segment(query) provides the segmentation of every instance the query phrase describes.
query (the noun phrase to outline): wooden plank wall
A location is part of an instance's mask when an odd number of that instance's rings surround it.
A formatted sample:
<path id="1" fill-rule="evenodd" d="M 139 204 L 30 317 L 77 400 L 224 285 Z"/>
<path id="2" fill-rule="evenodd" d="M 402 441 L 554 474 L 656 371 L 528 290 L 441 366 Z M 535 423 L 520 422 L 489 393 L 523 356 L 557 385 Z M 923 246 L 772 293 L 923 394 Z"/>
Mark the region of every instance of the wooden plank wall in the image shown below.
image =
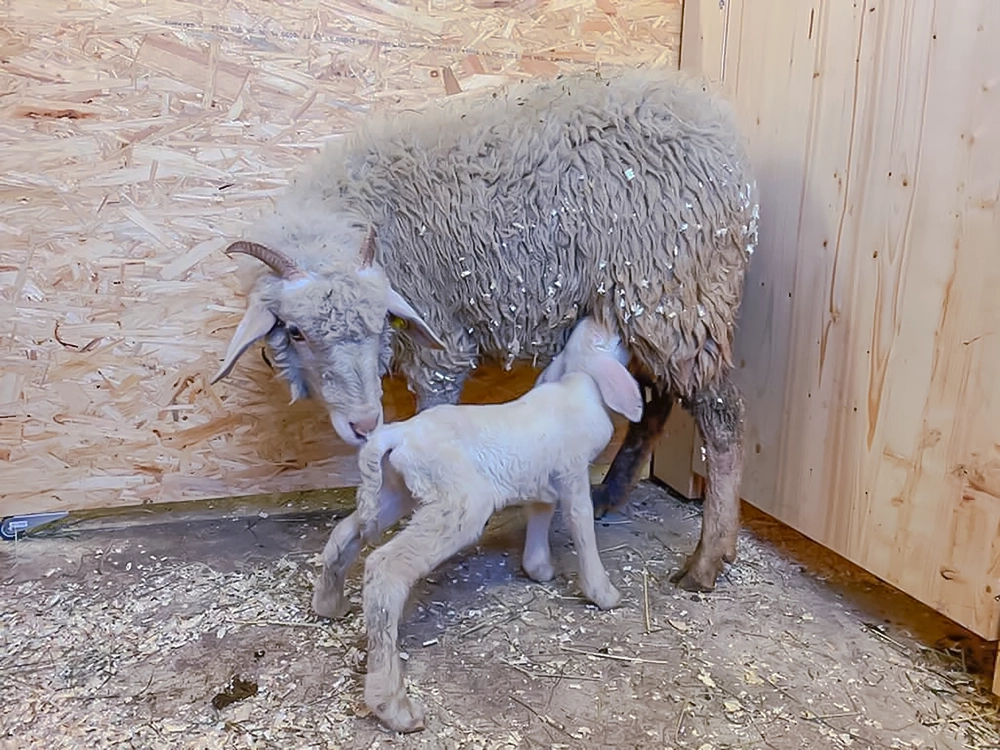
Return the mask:
<path id="1" fill-rule="evenodd" d="M 459 88 L 464 92 L 583 67 L 609 70 L 639 64 L 677 66 L 682 0 L 567 0 L 562 2 L 322 0 L 282 3 L 253 0 L 213 3 L 178 0 L 122 0 L 113 4 L 84 0 L 7 0 L 0 9 L 0 376 L 0 515 L 33 510 L 72 509 L 351 485 L 355 480 L 354 452 L 339 442 L 315 402 L 287 408 L 288 388 L 275 380 L 257 352 L 244 356 L 232 379 L 209 389 L 207 384 L 245 307 L 239 263 L 219 251 L 284 188 L 289 174 L 329 136 L 345 131 L 371 110 L 416 107 Z M 525 389 L 532 373 L 512 376 L 486 369 L 470 387 L 470 400 L 504 400 Z M 413 405 L 401 383 L 389 383 L 389 412 L 404 415 Z"/>
<path id="2" fill-rule="evenodd" d="M 947 4 L 896 0 L 786 2 L 770 0 L 688 0 L 681 66 L 704 70 L 737 104 L 759 173 L 762 202 L 761 242 L 749 276 L 738 336 L 738 375 L 748 403 L 748 458 L 742 493 L 746 500 L 988 639 L 1000 637 L 1000 296 L 1000 19 L 1000 4 L 992 0 L 956 0 Z M 704 473 L 697 440 L 682 431 L 659 446 L 658 453 L 689 455 L 692 470 Z"/>

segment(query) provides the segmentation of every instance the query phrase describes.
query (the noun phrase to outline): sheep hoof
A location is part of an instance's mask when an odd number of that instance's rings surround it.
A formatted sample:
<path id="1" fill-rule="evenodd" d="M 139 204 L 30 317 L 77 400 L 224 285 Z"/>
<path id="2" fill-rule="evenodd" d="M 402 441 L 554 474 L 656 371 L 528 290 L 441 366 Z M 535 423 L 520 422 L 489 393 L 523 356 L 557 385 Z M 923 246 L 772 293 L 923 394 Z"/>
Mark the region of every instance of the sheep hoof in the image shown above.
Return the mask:
<path id="1" fill-rule="evenodd" d="M 617 606 L 621 599 L 621 594 L 614 586 L 608 583 L 606 587 L 603 587 L 598 591 L 588 595 L 587 598 L 602 610 L 609 610 Z"/>
<path id="2" fill-rule="evenodd" d="M 710 592 L 714 590 L 717 579 L 723 568 L 723 562 L 721 558 L 713 562 L 704 558 L 697 558 L 693 556 L 670 580 L 680 589 L 695 592 Z"/>
<path id="3" fill-rule="evenodd" d="M 591 490 L 591 496 L 595 519 L 599 519 L 609 512 L 621 506 L 625 498 L 613 495 L 607 484 L 602 483 L 593 486 Z"/>
<path id="4" fill-rule="evenodd" d="M 369 706 L 382 723 L 391 730 L 403 733 L 409 733 L 421 731 L 425 729 L 423 709 L 405 695 L 394 697 L 375 705 L 369 702 Z"/>
<path id="5" fill-rule="evenodd" d="M 525 573 L 531 580 L 541 583 L 549 582 L 555 577 L 555 571 L 554 567 L 550 561 L 544 561 L 540 563 L 532 562 L 525 562 L 522 566 Z"/>
<path id="6" fill-rule="evenodd" d="M 342 592 L 332 591 L 328 589 L 323 589 L 318 584 L 313 593 L 312 602 L 312 609 L 318 616 L 333 619 L 337 619 L 342 617 L 348 613 L 350 605 L 347 598 Z"/>

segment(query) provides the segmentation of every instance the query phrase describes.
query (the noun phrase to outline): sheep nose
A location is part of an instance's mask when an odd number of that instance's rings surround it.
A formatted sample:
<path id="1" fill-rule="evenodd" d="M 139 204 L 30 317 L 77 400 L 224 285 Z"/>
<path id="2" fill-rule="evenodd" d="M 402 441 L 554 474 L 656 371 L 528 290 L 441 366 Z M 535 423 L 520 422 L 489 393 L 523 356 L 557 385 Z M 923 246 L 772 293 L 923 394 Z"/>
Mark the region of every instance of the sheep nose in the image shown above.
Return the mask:
<path id="1" fill-rule="evenodd" d="M 379 417 L 377 416 L 367 417 L 358 421 L 350 423 L 350 427 L 358 437 L 364 439 L 378 427 Z"/>

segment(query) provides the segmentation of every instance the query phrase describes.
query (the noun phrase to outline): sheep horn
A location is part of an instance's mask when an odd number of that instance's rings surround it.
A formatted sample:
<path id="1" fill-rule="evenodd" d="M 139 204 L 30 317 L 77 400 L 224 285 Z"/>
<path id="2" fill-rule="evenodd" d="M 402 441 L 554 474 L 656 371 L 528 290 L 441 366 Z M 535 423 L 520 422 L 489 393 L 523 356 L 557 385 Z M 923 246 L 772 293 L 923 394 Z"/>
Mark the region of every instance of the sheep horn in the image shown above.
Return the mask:
<path id="1" fill-rule="evenodd" d="M 233 243 L 225 250 L 226 254 L 241 253 L 249 255 L 263 262 L 285 279 L 291 279 L 302 275 L 302 272 L 291 258 L 281 252 L 257 243 L 245 241 L 238 241 Z"/>

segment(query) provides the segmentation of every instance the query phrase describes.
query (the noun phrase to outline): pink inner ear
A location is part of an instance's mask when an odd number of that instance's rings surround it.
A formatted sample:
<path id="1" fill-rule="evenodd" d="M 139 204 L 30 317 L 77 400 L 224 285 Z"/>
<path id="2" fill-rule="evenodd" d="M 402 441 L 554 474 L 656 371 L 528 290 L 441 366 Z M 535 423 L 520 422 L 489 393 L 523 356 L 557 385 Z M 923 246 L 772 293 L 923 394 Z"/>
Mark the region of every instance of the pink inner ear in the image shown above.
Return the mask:
<path id="1" fill-rule="evenodd" d="M 589 365 L 587 369 L 596 382 L 607 407 L 634 422 L 641 420 L 644 405 L 641 391 L 638 384 L 626 367 L 609 355 L 602 355 L 595 358 Z"/>
<path id="2" fill-rule="evenodd" d="M 424 344 L 439 349 L 447 349 L 442 339 L 426 323 L 417 313 L 409 303 L 390 286 L 388 290 L 388 312 L 393 315 L 412 324 L 415 332 L 424 339 Z"/>
<path id="3" fill-rule="evenodd" d="M 258 301 L 251 301 L 230 342 L 223 363 L 210 382 L 214 384 L 229 374 L 242 354 L 256 341 L 266 335 L 277 322 L 277 318 L 268 308 Z"/>

